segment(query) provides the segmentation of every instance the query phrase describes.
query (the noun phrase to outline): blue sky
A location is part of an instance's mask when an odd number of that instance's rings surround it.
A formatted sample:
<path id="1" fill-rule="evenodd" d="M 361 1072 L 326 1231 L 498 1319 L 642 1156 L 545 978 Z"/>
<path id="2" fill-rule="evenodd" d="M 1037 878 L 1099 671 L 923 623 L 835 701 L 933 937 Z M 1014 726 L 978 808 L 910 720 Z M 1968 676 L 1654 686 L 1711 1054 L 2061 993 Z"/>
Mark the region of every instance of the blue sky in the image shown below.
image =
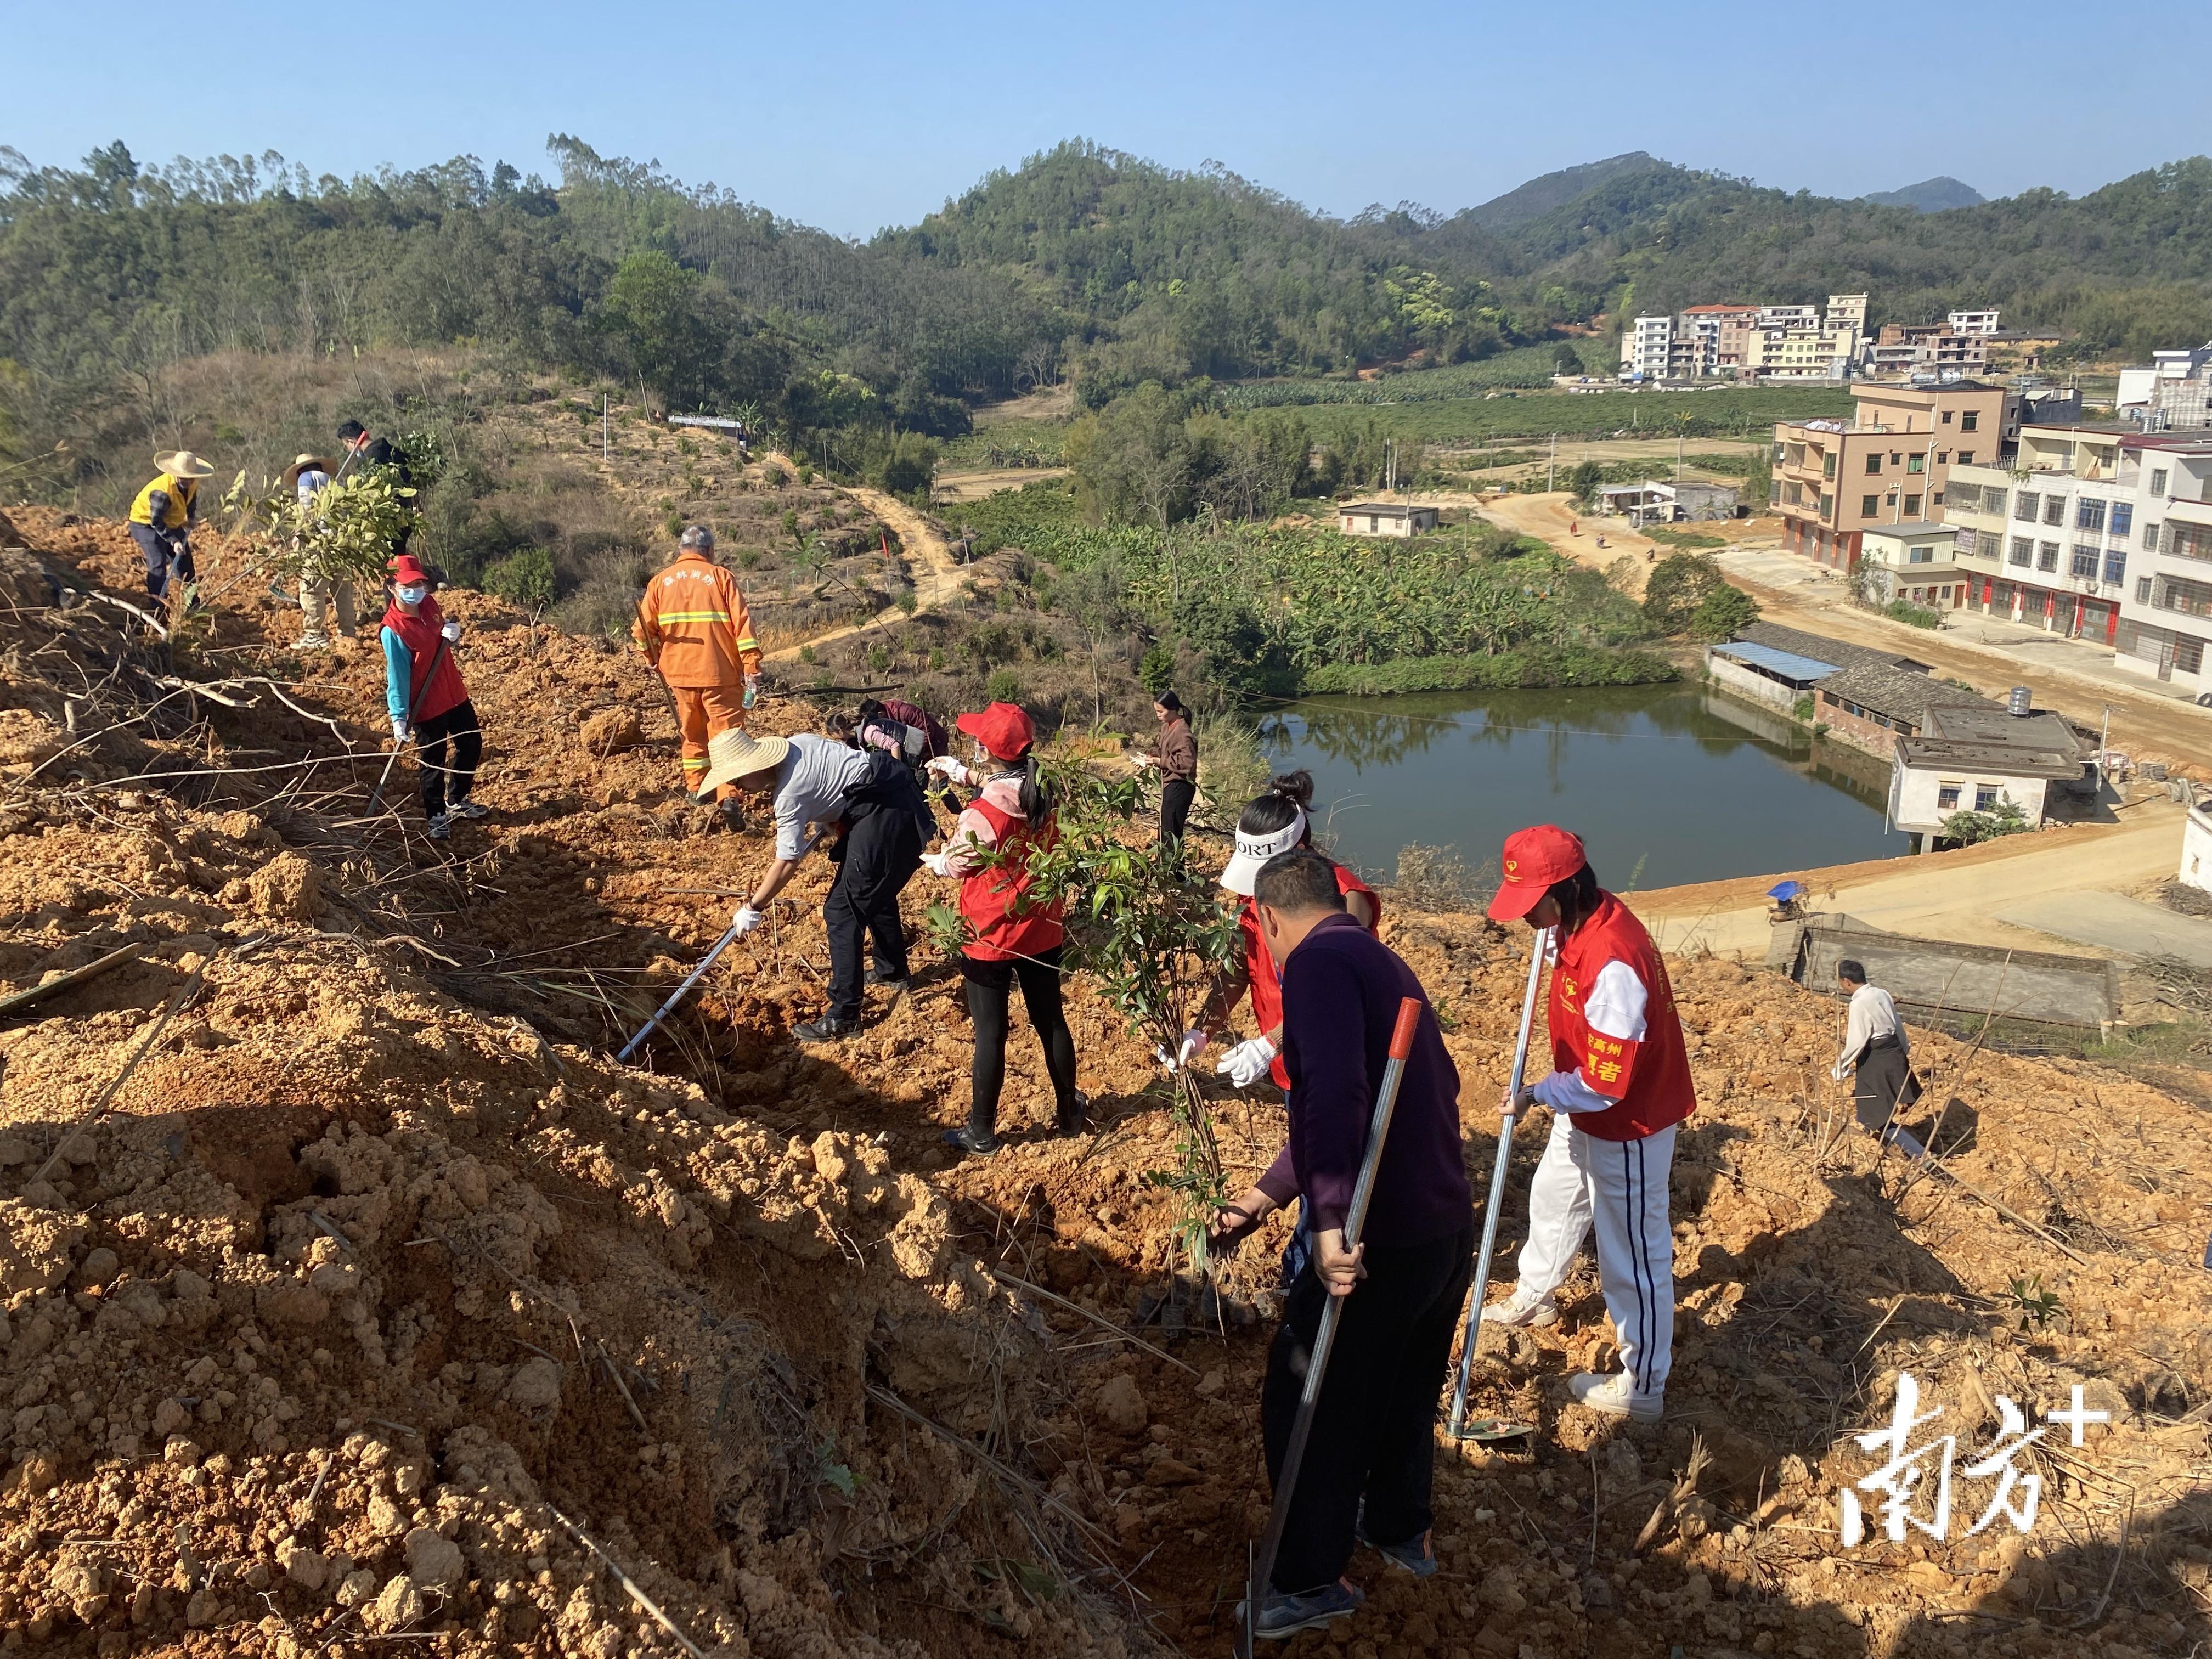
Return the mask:
<path id="1" fill-rule="evenodd" d="M 2160 64 L 2203 61 L 2212 45 L 2212 7 L 2167 8 L 2118 27 L 2077 4 L 1873 0 L 1841 11 L 1794 13 L 1742 0 L 1549 4 L 1124 4 L 1063 9 L 977 3 L 815 5 L 419 3 L 377 0 L 344 9 L 252 3 L 60 5 L 9 0 L 3 27 L 11 58 L 0 139 L 40 162 L 69 161 L 118 137 L 143 161 L 277 149 L 319 173 L 422 164 L 465 152 L 548 172 L 545 135 L 567 130 L 607 154 L 658 160 L 681 179 L 719 183 L 787 216 L 852 235 L 913 221 L 994 168 L 1076 134 L 1182 167 L 1212 161 L 1312 206 L 1339 214 L 1409 199 L 1450 211 L 1554 168 L 1636 149 L 1790 189 L 1850 196 L 1948 173 L 1994 196 L 2045 184 L 2077 194 L 2143 167 L 2212 148 L 2202 100 L 2154 93 Z"/>

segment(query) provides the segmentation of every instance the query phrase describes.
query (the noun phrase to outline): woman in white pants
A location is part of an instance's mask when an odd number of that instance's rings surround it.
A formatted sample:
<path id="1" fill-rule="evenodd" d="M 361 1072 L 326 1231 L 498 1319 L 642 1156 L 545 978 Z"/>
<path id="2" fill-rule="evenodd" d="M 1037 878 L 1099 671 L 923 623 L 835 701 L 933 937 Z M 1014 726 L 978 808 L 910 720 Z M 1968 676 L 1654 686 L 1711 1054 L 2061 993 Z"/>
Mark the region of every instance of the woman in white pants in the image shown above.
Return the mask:
<path id="1" fill-rule="evenodd" d="M 1554 1297 L 1585 1237 L 1595 1232 L 1601 1289 L 1617 1334 L 1623 1370 L 1612 1375 L 1577 1374 L 1569 1384 L 1576 1401 L 1603 1413 L 1650 1421 L 1660 1419 L 1670 1364 L 1674 1297 L 1668 1182 L 1677 1124 L 1694 1110 L 1695 1100 L 1679 1018 L 1662 960 L 1644 927 L 1617 898 L 1599 887 L 1577 836 L 1547 824 L 1516 832 L 1504 842 L 1502 885 L 1488 912 L 1494 920 L 1555 929 L 1547 1021 L 1555 1069 L 1500 1107 L 1506 1116 L 1540 1103 L 1554 1113 L 1550 1138 L 1530 1188 L 1530 1226 L 1512 1294 L 1483 1310 L 1486 1322 L 1539 1326 L 1557 1319 Z"/>

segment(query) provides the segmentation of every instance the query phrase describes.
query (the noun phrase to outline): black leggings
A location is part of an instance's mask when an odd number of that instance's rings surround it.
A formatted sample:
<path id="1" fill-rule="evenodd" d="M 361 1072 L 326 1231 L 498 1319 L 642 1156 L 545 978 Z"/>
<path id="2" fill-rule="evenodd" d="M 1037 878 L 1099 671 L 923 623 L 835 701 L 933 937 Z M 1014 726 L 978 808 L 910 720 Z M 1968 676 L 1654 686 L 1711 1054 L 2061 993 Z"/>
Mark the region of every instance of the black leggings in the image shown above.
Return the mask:
<path id="1" fill-rule="evenodd" d="M 482 737 L 478 720 L 471 701 L 465 700 L 440 715 L 416 722 L 422 804 L 427 817 L 435 818 L 445 811 L 448 802 L 457 805 L 467 799 L 482 756 Z M 451 782 L 447 764 L 449 738 L 452 750 Z"/>
<path id="2" fill-rule="evenodd" d="M 1063 1012 L 1060 967 L 1064 947 L 1057 945 L 1031 958 L 984 960 L 962 956 L 967 1003 L 975 1030 L 970 1129 L 987 1136 L 994 1133 L 997 1109 L 1004 1083 L 1006 1046 L 1010 1026 L 1010 992 L 1018 977 L 1030 1018 L 1041 1039 L 1060 1116 L 1070 1116 L 1076 1109 L 1076 1058 L 1072 1035 Z"/>
<path id="3" fill-rule="evenodd" d="M 1158 841 L 1180 842 L 1184 837 L 1188 818 L 1194 800 L 1197 787 L 1191 781 L 1170 776 L 1162 785 Z"/>

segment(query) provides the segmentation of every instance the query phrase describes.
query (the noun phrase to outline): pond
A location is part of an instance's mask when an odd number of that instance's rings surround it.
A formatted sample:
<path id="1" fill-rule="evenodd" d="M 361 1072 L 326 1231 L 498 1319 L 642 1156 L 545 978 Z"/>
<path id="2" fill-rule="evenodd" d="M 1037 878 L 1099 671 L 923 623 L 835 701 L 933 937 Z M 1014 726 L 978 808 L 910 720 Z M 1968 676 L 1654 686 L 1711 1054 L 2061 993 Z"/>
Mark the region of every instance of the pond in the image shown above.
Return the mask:
<path id="1" fill-rule="evenodd" d="M 1304 699 L 1274 706 L 1260 719 L 1261 738 L 1279 771 L 1302 765 L 1316 775 L 1316 823 L 1336 856 L 1368 872 L 1389 874 L 1405 844 L 1449 847 L 1472 867 L 1493 866 L 1504 835 L 1532 823 L 1557 822 L 1583 836 L 1601 880 L 1615 890 L 1656 888 L 1905 854 L 1909 837 L 1884 828 L 1887 766 L 1840 745 L 1814 740 L 1783 718 L 1688 683 L 1650 686 Z"/>

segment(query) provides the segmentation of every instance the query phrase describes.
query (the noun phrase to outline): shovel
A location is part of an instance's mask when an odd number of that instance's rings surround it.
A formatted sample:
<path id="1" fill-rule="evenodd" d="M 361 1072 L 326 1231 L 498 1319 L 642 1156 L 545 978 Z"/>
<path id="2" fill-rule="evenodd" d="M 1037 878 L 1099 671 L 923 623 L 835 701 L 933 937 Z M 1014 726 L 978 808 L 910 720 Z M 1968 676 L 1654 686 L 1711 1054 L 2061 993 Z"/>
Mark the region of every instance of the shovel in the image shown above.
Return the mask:
<path id="1" fill-rule="evenodd" d="M 719 957 L 740 934 L 734 923 L 716 942 L 708 953 L 642 1028 L 631 1038 L 617 1056 L 618 1063 L 627 1064 L 652 1033 L 664 1022 L 711 968 Z"/>
<path id="2" fill-rule="evenodd" d="M 1237 1659 L 1252 1659 L 1259 1601 L 1271 1575 L 1288 1520 L 1290 1505 L 1346 1297 L 1328 1296 L 1308 1362 L 1301 1397 L 1283 1461 L 1267 1526 L 1250 1568 Z M 1367 1147 L 1343 1228 L 1346 1249 L 1356 1248 L 1364 1225 L 1395 1105 L 1423 1005 L 1417 998 L 1402 998 L 1371 1120 Z"/>
<path id="3" fill-rule="evenodd" d="M 1455 1387 L 1448 1431 L 1455 1440 L 1492 1442 L 1522 1437 L 1533 1431 L 1531 1428 L 1486 1419 L 1469 1424 L 1464 1417 L 1473 1361 L 1481 1325 L 1481 1314 L 1489 1280 L 1503 1193 L 1506 1182 L 1515 1120 L 1507 1116 L 1501 1123 Z M 1510 1093 L 1516 1097 L 1522 1088 L 1536 999 L 1552 929 L 1539 929 L 1534 941 L 1510 1084 Z"/>

